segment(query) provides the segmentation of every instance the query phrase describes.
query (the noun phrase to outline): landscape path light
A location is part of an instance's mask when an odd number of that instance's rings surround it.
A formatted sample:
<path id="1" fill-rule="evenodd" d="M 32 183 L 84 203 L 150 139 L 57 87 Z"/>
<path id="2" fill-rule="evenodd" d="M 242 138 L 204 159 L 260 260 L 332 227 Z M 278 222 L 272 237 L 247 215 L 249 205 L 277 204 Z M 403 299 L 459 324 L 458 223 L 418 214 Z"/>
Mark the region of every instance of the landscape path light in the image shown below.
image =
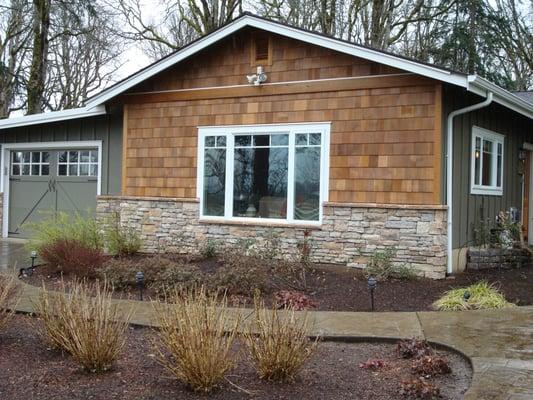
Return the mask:
<path id="1" fill-rule="evenodd" d="M 145 276 L 143 272 L 141 271 L 139 271 L 135 274 L 136 282 L 139 292 L 139 298 L 142 302 L 143 298 L 143 292 Z"/>
<path id="2" fill-rule="evenodd" d="M 376 289 L 377 285 L 377 279 L 372 276 L 371 275 L 368 279 L 368 287 L 370 292 L 371 302 L 371 311 L 374 311 L 374 290 Z"/>

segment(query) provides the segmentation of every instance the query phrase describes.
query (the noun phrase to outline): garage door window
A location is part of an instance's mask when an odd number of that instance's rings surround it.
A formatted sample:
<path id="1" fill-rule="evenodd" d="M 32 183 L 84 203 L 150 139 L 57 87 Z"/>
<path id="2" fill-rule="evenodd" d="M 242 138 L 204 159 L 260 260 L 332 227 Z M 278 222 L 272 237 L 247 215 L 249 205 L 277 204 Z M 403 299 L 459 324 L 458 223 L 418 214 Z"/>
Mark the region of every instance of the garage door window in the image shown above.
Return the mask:
<path id="1" fill-rule="evenodd" d="M 49 152 L 43 151 L 20 151 L 11 153 L 11 176 L 48 176 L 50 167 L 49 158 Z"/>
<path id="2" fill-rule="evenodd" d="M 95 150 L 71 150 L 69 151 L 65 151 L 59 152 L 58 159 L 58 176 L 89 176 L 96 177 L 98 174 L 98 152 Z"/>

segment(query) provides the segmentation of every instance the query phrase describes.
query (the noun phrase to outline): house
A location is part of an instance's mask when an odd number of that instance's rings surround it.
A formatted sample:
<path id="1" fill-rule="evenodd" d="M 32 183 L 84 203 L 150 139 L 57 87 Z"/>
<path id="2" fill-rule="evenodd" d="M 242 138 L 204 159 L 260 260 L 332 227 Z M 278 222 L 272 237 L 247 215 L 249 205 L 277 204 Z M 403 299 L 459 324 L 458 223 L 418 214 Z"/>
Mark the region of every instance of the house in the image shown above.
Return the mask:
<path id="1" fill-rule="evenodd" d="M 312 244 L 311 256 L 314 261 L 364 267 L 375 249 L 394 247 L 394 262 L 404 263 L 420 274 L 437 279 L 462 268 L 465 248 L 473 244 L 475 227 L 481 220 L 494 219 L 501 210 L 519 210 L 527 233 L 530 221 L 533 137 L 533 104 L 475 75 L 466 75 L 246 14 L 223 27 L 113 85 L 87 101 L 82 108 L 0 121 L 2 152 L 2 236 L 25 237 L 25 223 L 40 219 L 43 210 L 95 212 L 102 220 L 113 215 L 142 232 L 145 251 L 197 249 L 207 239 L 231 244 L 250 237 L 260 244 L 274 233 L 279 239 L 282 254 L 293 257 L 304 239 Z"/>

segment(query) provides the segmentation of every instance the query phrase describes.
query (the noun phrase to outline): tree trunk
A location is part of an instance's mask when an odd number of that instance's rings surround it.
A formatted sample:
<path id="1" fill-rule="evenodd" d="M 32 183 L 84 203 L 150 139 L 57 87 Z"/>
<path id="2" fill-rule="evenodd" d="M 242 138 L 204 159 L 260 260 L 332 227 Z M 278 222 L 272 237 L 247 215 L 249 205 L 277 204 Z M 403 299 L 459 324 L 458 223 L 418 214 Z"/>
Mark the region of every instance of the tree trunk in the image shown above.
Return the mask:
<path id="1" fill-rule="evenodd" d="M 27 111 L 27 115 L 41 113 L 43 110 L 43 101 L 45 85 L 48 54 L 48 44 L 49 38 L 48 36 L 50 24 L 50 0 L 33 0 L 34 13 L 33 18 L 33 47 L 31 64 L 29 78 L 27 88 L 27 100 L 28 106 Z"/>

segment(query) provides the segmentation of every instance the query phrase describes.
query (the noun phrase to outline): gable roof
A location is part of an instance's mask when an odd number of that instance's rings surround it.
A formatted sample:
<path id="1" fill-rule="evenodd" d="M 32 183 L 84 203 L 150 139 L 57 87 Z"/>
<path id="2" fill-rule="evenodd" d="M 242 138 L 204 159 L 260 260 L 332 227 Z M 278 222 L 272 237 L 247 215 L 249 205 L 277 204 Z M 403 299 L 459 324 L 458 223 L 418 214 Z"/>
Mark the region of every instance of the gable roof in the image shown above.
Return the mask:
<path id="1" fill-rule="evenodd" d="M 484 97 L 489 91 L 493 93 L 494 102 L 498 103 L 508 108 L 533 119 L 533 104 L 523 98 L 504 89 L 476 75 L 470 75 L 418 61 L 384 51 L 374 49 L 319 33 L 306 30 L 266 19 L 249 13 L 246 13 L 211 33 L 196 40 L 150 65 L 125 78 L 88 99 L 85 106 L 81 108 L 18 118 L 0 120 L 0 129 L 66 119 L 86 117 L 103 113 L 103 107 L 106 102 L 144 81 L 188 58 L 202 50 L 246 27 L 250 27 L 270 32 L 314 45 L 407 71 L 416 74 L 464 88 L 468 91 Z"/>

